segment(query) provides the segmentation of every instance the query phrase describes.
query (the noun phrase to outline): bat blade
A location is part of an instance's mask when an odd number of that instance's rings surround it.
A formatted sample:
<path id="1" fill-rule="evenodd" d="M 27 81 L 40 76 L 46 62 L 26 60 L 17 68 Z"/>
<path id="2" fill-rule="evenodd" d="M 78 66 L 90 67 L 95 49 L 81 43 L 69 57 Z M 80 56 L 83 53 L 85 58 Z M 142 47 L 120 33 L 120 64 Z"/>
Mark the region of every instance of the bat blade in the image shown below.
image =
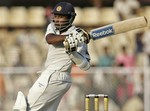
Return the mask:
<path id="1" fill-rule="evenodd" d="M 90 31 L 91 38 L 94 40 L 103 38 L 109 36 L 118 34 L 126 32 L 137 29 L 146 27 L 148 25 L 148 21 L 147 21 L 146 17 L 142 16 L 143 17 L 138 17 L 130 19 L 129 19 L 122 21 L 118 22 L 108 25 L 98 28 L 94 29 Z"/>

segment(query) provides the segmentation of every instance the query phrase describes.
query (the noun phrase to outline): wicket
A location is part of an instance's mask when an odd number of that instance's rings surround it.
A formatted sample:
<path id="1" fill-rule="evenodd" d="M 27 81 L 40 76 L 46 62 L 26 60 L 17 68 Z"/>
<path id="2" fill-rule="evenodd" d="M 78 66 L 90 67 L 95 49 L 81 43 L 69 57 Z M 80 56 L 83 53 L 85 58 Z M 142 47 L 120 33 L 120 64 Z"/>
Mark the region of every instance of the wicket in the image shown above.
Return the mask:
<path id="1" fill-rule="evenodd" d="M 99 111 L 99 106 L 100 108 L 99 104 L 100 102 L 100 98 L 103 98 L 104 110 L 104 111 L 108 111 L 108 104 L 109 100 L 108 95 L 102 94 L 88 94 L 87 96 L 86 94 L 85 101 L 85 111 L 90 111 L 90 99 L 93 98 L 94 100 L 94 111 Z"/>

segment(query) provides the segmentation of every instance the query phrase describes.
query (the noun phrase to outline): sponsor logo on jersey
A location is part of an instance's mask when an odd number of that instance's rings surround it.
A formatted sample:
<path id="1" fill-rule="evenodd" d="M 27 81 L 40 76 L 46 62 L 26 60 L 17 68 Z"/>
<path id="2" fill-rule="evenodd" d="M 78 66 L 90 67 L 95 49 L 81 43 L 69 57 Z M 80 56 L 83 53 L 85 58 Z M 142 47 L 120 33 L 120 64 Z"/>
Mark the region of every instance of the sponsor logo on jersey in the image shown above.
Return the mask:
<path id="1" fill-rule="evenodd" d="M 91 31 L 91 36 L 92 34 L 93 39 L 97 39 L 102 38 L 106 36 L 110 36 L 114 34 L 114 31 L 112 26 L 107 26 L 107 27 L 100 29 L 102 28 L 95 29 Z"/>

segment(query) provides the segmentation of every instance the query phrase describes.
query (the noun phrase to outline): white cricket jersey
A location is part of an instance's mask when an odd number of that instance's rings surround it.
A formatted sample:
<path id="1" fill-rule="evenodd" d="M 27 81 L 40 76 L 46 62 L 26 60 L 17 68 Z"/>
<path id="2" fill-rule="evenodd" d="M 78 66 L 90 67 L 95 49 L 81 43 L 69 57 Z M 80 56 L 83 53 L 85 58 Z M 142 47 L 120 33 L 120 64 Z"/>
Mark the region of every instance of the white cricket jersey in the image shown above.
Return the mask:
<path id="1" fill-rule="evenodd" d="M 64 49 L 63 43 L 62 43 L 55 45 L 49 44 L 48 49 L 48 53 L 47 58 L 45 63 L 45 67 L 51 70 L 59 70 L 64 71 L 71 70 L 72 65 L 73 63 L 70 59 L 68 54 L 65 51 L 65 47 Z M 45 35 L 45 38 L 47 34 L 51 33 L 60 35 L 60 33 L 57 29 L 56 31 L 52 24 L 49 24 Z M 70 34 L 72 31 L 76 29 L 76 27 L 75 26 L 71 26 L 67 31 L 61 34 L 62 35 Z M 81 53 L 85 51 L 83 51 L 81 50 L 86 50 L 86 48 L 85 43 L 82 47 L 81 45 L 78 49 L 80 53 L 81 52 Z M 86 54 L 85 55 L 86 57 Z"/>

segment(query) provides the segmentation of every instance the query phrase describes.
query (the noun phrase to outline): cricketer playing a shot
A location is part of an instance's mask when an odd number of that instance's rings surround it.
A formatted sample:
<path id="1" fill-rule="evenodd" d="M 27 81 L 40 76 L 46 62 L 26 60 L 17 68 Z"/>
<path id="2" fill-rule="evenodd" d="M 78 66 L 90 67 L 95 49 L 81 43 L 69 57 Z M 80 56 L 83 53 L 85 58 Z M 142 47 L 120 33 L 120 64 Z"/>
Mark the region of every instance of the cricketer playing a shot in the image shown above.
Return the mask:
<path id="1" fill-rule="evenodd" d="M 40 76 L 33 85 L 26 96 L 20 91 L 19 90 L 18 95 L 16 101 L 16 102 L 13 108 L 13 111 L 56 111 L 61 99 L 66 92 L 67 92 L 71 85 L 71 76 L 70 74 L 73 63 L 74 64 L 83 70 L 86 70 L 90 68 L 90 62 L 89 64 L 90 58 L 87 49 L 87 44 L 90 40 L 90 37 L 88 33 L 84 30 L 73 25 L 72 24 L 75 18 L 76 14 L 73 5 L 69 3 L 65 2 L 61 2 L 56 5 L 52 11 L 53 16 L 50 23 L 47 28 L 46 34 L 45 35 L 45 39 L 48 44 L 49 49 L 48 50 L 47 58 L 45 64 L 45 70 L 43 70 Z"/>

